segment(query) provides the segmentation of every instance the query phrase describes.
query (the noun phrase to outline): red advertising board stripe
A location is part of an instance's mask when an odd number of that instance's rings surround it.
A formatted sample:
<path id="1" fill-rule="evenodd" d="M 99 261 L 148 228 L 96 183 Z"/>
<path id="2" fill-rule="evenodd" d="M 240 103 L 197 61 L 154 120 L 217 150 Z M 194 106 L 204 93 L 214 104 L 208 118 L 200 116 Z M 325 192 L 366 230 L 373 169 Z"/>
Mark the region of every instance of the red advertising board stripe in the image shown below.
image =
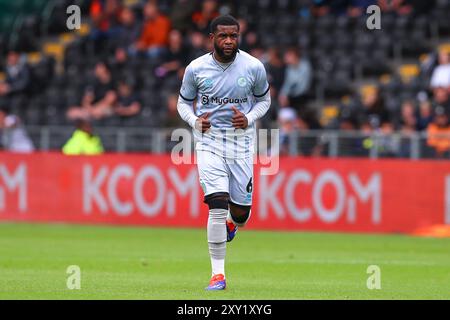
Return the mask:
<path id="1" fill-rule="evenodd" d="M 205 226 L 208 212 L 198 180 L 196 164 L 174 165 L 169 155 L 110 154 L 92 157 L 74 156 L 69 157 L 56 153 L 38 153 L 27 155 L 0 153 L 0 221 L 50 221 L 76 223 L 109 223 L 114 224 L 201 227 Z M 446 161 L 379 160 L 361 159 L 325 159 L 293 157 L 280 158 L 279 169 L 275 175 L 261 175 L 261 164 L 256 164 L 255 169 L 252 217 L 247 228 L 257 229 L 372 232 L 412 232 L 417 229 L 437 224 L 450 224 L 450 163 Z"/>

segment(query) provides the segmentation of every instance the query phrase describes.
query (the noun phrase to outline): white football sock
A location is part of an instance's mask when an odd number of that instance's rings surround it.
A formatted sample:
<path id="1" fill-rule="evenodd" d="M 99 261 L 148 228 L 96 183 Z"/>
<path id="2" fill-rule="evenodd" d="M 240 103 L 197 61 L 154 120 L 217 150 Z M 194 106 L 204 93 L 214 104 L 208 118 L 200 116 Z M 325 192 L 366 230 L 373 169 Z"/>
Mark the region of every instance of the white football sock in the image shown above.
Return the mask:
<path id="1" fill-rule="evenodd" d="M 225 275 L 225 259 L 215 259 L 211 257 L 212 276 L 216 275 L 217 274 L 221 274 Z"/>
<path id="2" fill-rule="evenodd" d="M 207 234 L 209 251 L 211 259 L 212 275 L 219 274 L 225 274 L 224 272 L 227 236 L 226 231 L 226 219 L 228 210 L 224 209 L 211 209 L 209 212 L 208 224 L 207 229 Z"/>

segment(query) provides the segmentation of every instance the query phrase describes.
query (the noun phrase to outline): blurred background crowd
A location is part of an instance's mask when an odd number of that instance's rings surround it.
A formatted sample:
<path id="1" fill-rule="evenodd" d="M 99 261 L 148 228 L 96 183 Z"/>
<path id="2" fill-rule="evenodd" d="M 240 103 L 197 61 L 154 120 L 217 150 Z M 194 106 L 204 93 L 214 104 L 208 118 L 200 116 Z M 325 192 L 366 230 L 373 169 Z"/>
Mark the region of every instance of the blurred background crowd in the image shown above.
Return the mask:
<path id="1" fill-rule="evenodd" d="M 170 128 L 185 127 L 176 110 L 179 89 L 185 68 L 190 61 L 212 50 L 212 44 L 208 37 L 210 22 L 218 15 L 231 14 L 238 18 L 241 28 L 241 48 L 264 62 L 271 87 L 272 107 L 259 124 L 261 128 L 281 128 L 281 154 L 364 156 L 370 155 L 376 147 L 377 156 L 410 157 L 420 149 L 420 156 L 450 157 L 450 0 L 249 0 L 245 1 L 191 0 L 96 0 L 12 1 L 0 0 L 0 127 L 4 149 L 20 151 L 41 150 L 46 138 L 28 133 L 32 128 L 69 127 L 77 129 L 70 139 L 67 135 L 52 134 L 50 148 L 62 148 L 67 153 L 83 153 L 83 145 L 94 139 L 88 153 L 117 150 L 116 138 L 104 145 L 94 133 L 102 128 L 134 129 L 139 128 Z M 67 6 L 75 4 L 81 8 L 82 22 L 80 30 L 67 30 Z M 366 7 L 376 4 L 381 8 L 381 30 L 368 30 Z M 135 140 L 135 147 L 127 147 L 131 151 L 144 151 L 146 143 L 137 135 L 127 135 Z M 338 140 L 334 139 L 323 132 L 337 132 Z"/>

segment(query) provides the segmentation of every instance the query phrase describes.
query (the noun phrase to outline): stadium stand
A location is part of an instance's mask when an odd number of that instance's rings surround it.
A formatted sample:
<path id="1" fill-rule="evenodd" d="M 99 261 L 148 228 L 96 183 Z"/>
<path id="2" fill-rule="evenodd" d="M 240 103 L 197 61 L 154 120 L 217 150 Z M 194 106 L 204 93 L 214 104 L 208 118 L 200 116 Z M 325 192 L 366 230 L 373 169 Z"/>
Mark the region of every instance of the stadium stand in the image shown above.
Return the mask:
<path id="1" fill-rule="evenodd" d="M 439 106 L 450 115 L 450 88 L 447 82 L 432 88 L 431 80 L 438 65 L 441 78 L 449 77 L 450 33 L 450 0 L 422 1 L 401 1 L 399 7 L 391 7 L 387 1 L 328 1 L 250 0 L 246 1 L 122 0 L 52 0 L 12 1 L 0 0 L 0 81 L 8 81 L 7 55 L 13 51 L 21 53 L 31 77 L 30 84 L 25 91 L 16 94 L 0 93 L 0 104 L 19 116 L 33 132 L 48 126 L 67 128 L 74 126 L 67 116 L 68 107 L 81 104 L 86 89 L 94 84 L 94 67 L 100 60 L 111 68 L 113 82 L 132 81 L 133 95 L 141 104 L 134 116 L 125 117 L 113 111 L 106 117 L 92 121 L 96 128 L 116 128 L 129 133 L 138 128 L 153 129 L 176 123 L 168 120 L 175 116 L 169 107 L 172 96 L 178 92 L 184 68 L 192 59 L 211 50 L 206 31 L 210 20 L 219 14 L 230 13 L 240 18 L 243 26 L 242 47 L 265 63 L 274 92 L 271 112 L 261 121 L 264 127 L 275 127 L 282 107 L 295 107 L 299 145 L 314 144 L 300 153 L 329 155 L 329 137 L 317 135 L 308 140 L 304 135 L 313 134 L 317 129 L 334 130 L 343 133 L 354 132 L 361 137 L 348 144 L 341 138 L 341 155 L 383 155 L 366 140 L 370 134 L 387 132 L 402 133 L 407 126 L 416 133 L 426 132 Z M 311 84 L 300 104 L 278 99 L 287 68 L 284 52 L 293 47 L 300 49 L 302 59 L 311 64 Z M 140 51 L 139 37 L 145 32 L 146 16 L 161 16 L 161 26 L 171 25 L 171 33 L 159 33 L 159 40 L 157 53 L 149 56 Z M 66 28 L 66 7 L 71 4 L 79 5 L 83 14 L 81 29 L 71 31 Z M 367 30 L 365 7 L 375 3 L 382 8 L 381 30 Z M 37 147 L 42 149 L 61 148 L 68 134 L 51 134 L 51 143 L 42 146 L 42 135 L 32 136 Z M 149 143 L 141 143 L 144 138 L 136 134 L 129 134 L 127 150 L 147 151 Z M 118 138 L 104 134 L 105 150 L 125 150 L 117 145 Z M 424 151 L 420 156 L 436 156 L 426 139 L 420 139 Z M 384 152 L 385 156 L 405 156 L 398 147 L 395 152 Z M 156 5 L 160 13 L 151 12 Z"/>

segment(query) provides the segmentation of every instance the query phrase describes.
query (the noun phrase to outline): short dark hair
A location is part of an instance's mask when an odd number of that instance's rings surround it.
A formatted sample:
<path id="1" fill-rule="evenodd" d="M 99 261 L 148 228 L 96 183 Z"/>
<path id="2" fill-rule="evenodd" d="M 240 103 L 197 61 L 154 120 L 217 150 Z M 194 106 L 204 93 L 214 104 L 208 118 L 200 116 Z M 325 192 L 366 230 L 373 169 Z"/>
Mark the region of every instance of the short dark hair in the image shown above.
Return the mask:
<path id="1" fill-rule="evenodd" d="M 233 16 L 229 15 L 221 15 L 223 16 L 219 16 L 212 20 L 210 27 L 211 34 L 217 31 L 217 28 L 219 25 L 230 26 L 236 25 L 239 32 L 240 27 L 239 23 Z"/>

